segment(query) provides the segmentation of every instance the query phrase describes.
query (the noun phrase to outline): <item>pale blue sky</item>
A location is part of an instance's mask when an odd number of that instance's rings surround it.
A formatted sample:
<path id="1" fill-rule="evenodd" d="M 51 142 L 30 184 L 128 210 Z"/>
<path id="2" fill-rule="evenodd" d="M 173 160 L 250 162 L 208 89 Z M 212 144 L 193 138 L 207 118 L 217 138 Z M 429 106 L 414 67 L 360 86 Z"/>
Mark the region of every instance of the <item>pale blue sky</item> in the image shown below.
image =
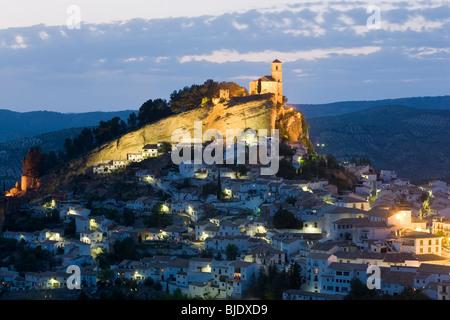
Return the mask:
<path id="1" fill-rule="evenodd" d="M 132 19 L 136 18 L 149 19 L 175 17 L 193 17 L 205 15 L 219 15 L 228 12 L 240 12 L 255 9 L 277 7 L 283 7 L 288 4 L 300 3 L 299 1 L 287 0 L 276 1 L 272 0 L 232 0 L 222 1 L 200 0 L 168 0 L 162 1 L 146 0 L 40 0 L 6 0 L 1 4 L 0 17 L 0 29 L 29 26 L 43 23 L 49 26 L 62 25 L 66 24 L 68 7 L 75 5 L 81 9 L 82 20 L 87 23 L 107 23 Z"/>
<path id="2" fill-rule="evenodd" d="M 119 1 L 51 0 L 30 1 L 17 0 L 1 3 L 0 11 L 0 108 L 18 111 L 47 110 L 66 112 L 136 109 L 149 98 L 169 98 L 171 92 L 211 78 L 217 81 L 233 81 L 247 87 L 250 80 L 270 73 L 269 62 L 277 58 L 284 62 L 284 92 L 290 103 L 322 103 L 349 100 L 369 100 L 418 96 L 433 96 L 449 94 L 450 74 L 450 5 L 448 1 L 434 0 L 376 1 L 380 12 L 379 29 L 368 27 L 367 22 L 374 13 L 366 11 L 372 2 L 355 0 L 272 1 L 166 1 L 162 2 L 138 0 Z M 80 29 L 70 29 L 74 12 L 67 11 L 70 5 L 76 5 L 80 10 Z"/>

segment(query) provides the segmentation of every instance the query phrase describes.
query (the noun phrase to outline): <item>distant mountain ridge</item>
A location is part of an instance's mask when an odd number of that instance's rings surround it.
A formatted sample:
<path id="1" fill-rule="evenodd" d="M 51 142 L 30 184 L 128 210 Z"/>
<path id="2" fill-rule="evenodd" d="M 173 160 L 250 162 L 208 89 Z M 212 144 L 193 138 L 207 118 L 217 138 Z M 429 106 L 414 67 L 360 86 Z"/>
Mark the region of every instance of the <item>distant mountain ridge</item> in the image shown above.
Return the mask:
<path id="1" fill-rule="evenodd" d="M 343 115 L 312 118 L 307 121 L 310 126 L 310 140 L 315 145 L 318 153 L 326 154 L 331 153 L 340 161 L 350 160 L 352 158 L 369 157 L 376 169 L 396 170 L 400 176 L 411 179 L 425 179 L 450 177 L 450 110 L 433 110 L 421 109 L 403 106 L 382 106 Z"/>
<path id="2" fill-rule="evenodd" d="M 450 110 L 450 95 L 445 96 L 429 97 L 410 97 L 406 98 L 390 99 L 367 101 L 347 101 L 324 104 L 289 104 L 289 106 L 294 107 L 303 114 L 305 115 L 306 119 L 310 119 L 319 117 L 340 115 L 360 111 L 371 108 L 382 106 L 391 106 L 396 105 L 422 109 Z"/>
<path id="3" fill-rule="evenodd" d="M 113 112 L 99 112 L 77 113 L 63 113 L 48 111 L 35 111 L 22 113 L 4 109 L 0 109 L 0 143 L 38 135 L 66 129 L 97 126 L 100 121 L 107 121 L 117 116 L 126 121 L 130 113 L 138 111 L 135 110 L 129 110 Z"/>

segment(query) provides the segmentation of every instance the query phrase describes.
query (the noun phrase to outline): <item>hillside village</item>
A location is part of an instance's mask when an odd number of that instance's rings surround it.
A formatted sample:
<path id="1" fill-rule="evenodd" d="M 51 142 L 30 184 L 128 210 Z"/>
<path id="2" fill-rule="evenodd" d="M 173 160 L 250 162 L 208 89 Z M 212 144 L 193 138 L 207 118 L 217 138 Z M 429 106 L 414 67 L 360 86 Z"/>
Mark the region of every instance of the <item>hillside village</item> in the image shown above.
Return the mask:
<path id="1" fill-rule="evenodd" d="M 351 279 L 356 278 L 365 283 L 370 275 L 367 271 L 370 265 L 380 266 L 381 284 L 380 293 L 398 295 L 406 288 L 417 288 L 432 299 L 448 299 L 450 276 L 448 241 L 450 230 L 450 187 L 444 182 L 436 180 L 424 185 L 414 185 L 389 170 L 376 171 L 368 165 L 345 164 L 345 170 L 359 180 L 352 191 L 341 192 L 325 179 L 314 181 L 284 179 L 274 176 L 260 176 L 258 166 L 249 166 L 243 174 L 229 168 L 212 165 L 184 164 L 158 170 L 136 169 L 125 176 L 144 190 L 152 187 L 152 195 L 144 195 L 128 200 L 113 198 L 88 202 L 89 193 L 62 191 L 50 195 L 26 209 L 34 216 L 44 216 L 50 212 L 58 212 L 58 220 L 62 226 L 72 223 L 76 226 L 74 236 L 66 236 L 64 227 L 31 232 L 7 231 L 2 232 L 2 239 L 14 239 L 32 248 L 38 247 L 51 253 L 59 263 L 50 270 L 20 273 L 10 266 L 1 267 L 0 276 L 2 286 L 9 291 L 66 288 L 68 275 L 67 268 L 72 265 L 80 265 L 82 272 L 82 287 L 95 290 L 103 276 L 98 259 L 101 254 L 114 252 L 116 243 L 130 238 L 136 246 L 148 245 L 147 254 L 138 260 L 126 259 L 109 266 L 112 273 L 108 282 L 117 283 L 116 279 L 133 280 L 138 285 L 150 280 L 161 284 L 160 289 L 169 293 L 180 292 L 190 297 L 223 299 L 230 298 L 238 299 L 247 297 L 247 291 L 258 274 L 274 266 L 279 270 L 287 270 L 294 264 L 300 266 L 302 282 L 301 287 L 283 291 L 283 299 L 343 299 L 350 290 Z M 104 215 L 90 215 L 101 208 L 120 212 L 131 211 L 137 219 L 151 216 L 157 204 L 161 214 L 171 217 L 171 224 L 163 228 L 149 228 L 135 225 L 122 225 Z M 89 176 L 92 181 L 124 177 L 126 163 L 113 164 L 117 167 L 105 169 L 104 163 Z M 280 211 L 290 211 L 301 224 L 300 228 L 276 229 L 274 219 Z M 161 159 L 165 155 L 155 146 L 144 146 L 145 158 Z M 220 186 L 221 193 L 212 192 L 202 196 L 202 187 L 210 183 Z M 308 156 L 302 147 L 291 143 L 297 157 Z M 231 247 L 236 249 L 232 258 L 228 255 Z"/>
<path id="2" fill-rule="evenodd" d="M 345 163 L 339 164 L 341 176 L 351 182 L 342 187 L 335 179 L 319 178 L 299 180 L 261 174 L 261 164 L 211 165 L 186 162 L 175 166 L 170 160 L 171 144 L 162 140 L 154 144 L 144 144 L 137 150 L 123 154 L 117 159 L 103 159 L 90 168 L 86 174 L 77 176 L 70 184 L 23 206 L 12 216 L 5 217 L 0 245 L 5 251 L 19 248 L 25 257 L 4 255 L 0 250 L 0 294 L 7 295 L 19 292 L 23 295 L 50 290 L 54 297 L 68 288 L 70 266 L 78 266 L 81 271 L 80 285 L 84 294 L 94 298 L 106 287 L 125 287 L 135 294 L 147 287 L 162 294 L 181 295 L 190 298 L 219 299 L 274 298 L 289 300 L 330 300 L 343 299 L 349 294 L 356 279 L 366 286 L 374 268 L 379 271 L 380 286 L 375 289 L 378 295 L 398 296 L 407 290 L 422 293 L 430 299 L 444 300 L 450 298 L 450 185 L 436 179 L 423 185 L 415 185 L 388 169 L 377 170 L 368 164 Z M 311 152 L 303 143 L 296 141 L 283 141 L 284 150 L 277 160 L 301 173 L 308 161 L 316 159 L 326 163 L 331 159 Z M 272 94 L 278 102 L 283 102 L 281 63 L 276 59 L 272 64 L 272 75 L 251 82 L 252 94 Z M 266 294 L 262 297 L 256 293 L 260 280 L 274 281 L 273 274 L 289 278 L 281 287 L 282 292 Z M 227 100 L 230 94 L 222 91 L 219 95 Z M 41 224 L 29 225 L 36 220 Z"/>

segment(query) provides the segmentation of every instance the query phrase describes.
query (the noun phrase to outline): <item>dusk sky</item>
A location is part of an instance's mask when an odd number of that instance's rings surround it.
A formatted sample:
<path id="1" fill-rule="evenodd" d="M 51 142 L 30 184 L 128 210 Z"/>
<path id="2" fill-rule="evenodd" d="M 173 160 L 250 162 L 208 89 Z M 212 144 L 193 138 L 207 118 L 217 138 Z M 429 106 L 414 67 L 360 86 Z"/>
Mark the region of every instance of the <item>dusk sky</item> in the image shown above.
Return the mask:
<path id="1" fill-rule="evenodd" d="M 284 92 L 290 103 L 322 103 L 352 100 L 369 100 L 421 96 L 450 95 L 450 2 L 434 0 L 382 1 L 331 0 L 295 1 L 162 1 L 130 0 L 126 1 L 48 0 L 36 1 L 18 0 L 1 3 L 0 9 L 0 108 L 16 111 L 48 110 L 64 112 L 111 111 L 139 108 L 145 100 L 159 98 L 168 99 L 172 91 L 211 79 L 218 81 L 234 81 L 248 88 L 249 81 L 270 73 L 270 62 L 277 58 L 283 62 Z"/>

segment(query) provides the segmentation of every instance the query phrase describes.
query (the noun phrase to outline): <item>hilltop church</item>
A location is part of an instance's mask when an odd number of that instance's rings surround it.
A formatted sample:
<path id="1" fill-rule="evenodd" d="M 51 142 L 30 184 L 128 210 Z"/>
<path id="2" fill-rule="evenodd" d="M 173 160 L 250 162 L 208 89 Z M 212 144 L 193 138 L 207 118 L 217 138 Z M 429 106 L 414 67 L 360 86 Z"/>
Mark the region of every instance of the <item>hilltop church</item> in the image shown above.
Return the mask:
<path id="1" fill-rule="evenodd" d="M 277 59 L 271 63 L 271 76 L 265 76 L 257 80 L 251 81 L 249 85 L 250 90 L 250 95 L 257 94 L 272 93 L 275 95 L 274 100 L 282 105 L 283 101 L 283 94 L 282 71 L 282 63 Z"/>

